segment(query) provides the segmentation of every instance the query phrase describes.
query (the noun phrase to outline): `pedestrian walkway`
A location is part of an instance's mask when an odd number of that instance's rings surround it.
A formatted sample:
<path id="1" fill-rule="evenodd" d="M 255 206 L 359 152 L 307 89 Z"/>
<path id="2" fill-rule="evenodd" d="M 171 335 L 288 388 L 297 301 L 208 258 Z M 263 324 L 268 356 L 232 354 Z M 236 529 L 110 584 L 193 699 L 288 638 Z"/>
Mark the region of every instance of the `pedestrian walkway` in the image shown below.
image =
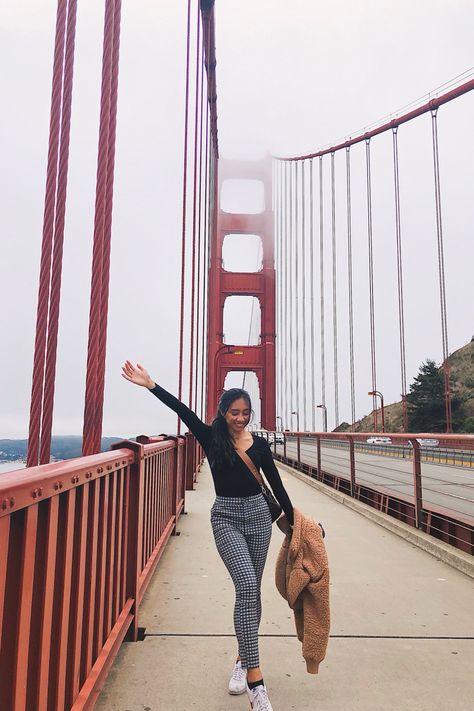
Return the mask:
<path id="1" fill-rule="evenodd" d="M 283 534 L 275 526 L 262 588 L 261 662 L 274 711 L 473 711 L 474 705 L 474 581 L 347 507 L 320 493 L 282 469 L 282 476 L 293 504 L 324 524 L 331 574 L 332 627 L 327 656 L 317 676 L 308 674 L 295 633 L 292 612 L 274 587 L 274 565 Z M 186 494 L 186 514 L 179 521 L 180 535 L 171 539 L 145 596 L 139 621 L 146 629 L 145 641 L 123 645 L 95 707 L 96 711 L 244 711 L 249 709 L 246 696 L 231 697 L 226 690 L 236 651 L 232 618 L 234 597 L 232 583 L 216 552 L 209 523 L 209 512 L 214 495 L 209 469 L 204 465 L 194 491 Z"/>

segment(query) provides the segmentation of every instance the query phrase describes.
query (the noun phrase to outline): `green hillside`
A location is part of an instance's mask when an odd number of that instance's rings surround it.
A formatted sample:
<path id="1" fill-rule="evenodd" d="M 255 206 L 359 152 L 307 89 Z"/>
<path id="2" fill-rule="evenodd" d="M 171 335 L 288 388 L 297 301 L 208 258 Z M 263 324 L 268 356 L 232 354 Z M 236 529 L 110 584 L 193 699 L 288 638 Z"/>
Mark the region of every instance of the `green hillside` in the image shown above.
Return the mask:
<path id="1" fill-rule="evenodd" d="M 474 432 L 474 336 L 473 340 L 450 355 L 448 359 L 453 392 L 462 400 L 461 411 L 461 418 L 464 424 L 456 431 L 470 433 Z M 389 404 L 384 406 L 385 422 L 385 428 L 387 432 L 403 432 L 403 420 L 402 401 Z M 355 432 L 373 432 L 373 411 L 355 423 Z M 343 423 L 334 431 L 349 431 L 351 426 L 347 423 Z M 381 417 L 379 409 L 378 415 L 379 431 L 381 428 Z"/>
<path id="2" fill-rule="evenodd" d="M 53 436 L 51 444 L 51 459 L 56 461 L 80 457 L 82 452 L 82 436 Z M 0 461 L 6 462 L 26 460 L 28 440 L 26 439 L 19 440 L 9 439 L 0 439 Z M 101 441 L 101 451 L 107 451 L 113 443 L 121 440 L 123 438 L 111 437 L 103 437 Z"/>

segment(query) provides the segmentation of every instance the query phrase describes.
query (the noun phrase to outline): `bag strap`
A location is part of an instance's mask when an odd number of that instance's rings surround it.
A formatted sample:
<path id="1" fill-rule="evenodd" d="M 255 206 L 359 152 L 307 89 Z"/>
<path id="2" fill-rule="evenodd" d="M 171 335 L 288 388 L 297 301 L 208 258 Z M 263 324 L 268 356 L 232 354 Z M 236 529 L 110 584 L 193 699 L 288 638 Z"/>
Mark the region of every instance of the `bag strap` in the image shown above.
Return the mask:
<path id="1" fill-rule="evenodd" d="M 248 468 L 257 480 L 261 486 L 265 485 L 264 484 L 263 479 L 257 470 L 251 458 L 247 455 L 245 451 L 235 448 L 235 450 L 239 456 L 244 462 Z"/>

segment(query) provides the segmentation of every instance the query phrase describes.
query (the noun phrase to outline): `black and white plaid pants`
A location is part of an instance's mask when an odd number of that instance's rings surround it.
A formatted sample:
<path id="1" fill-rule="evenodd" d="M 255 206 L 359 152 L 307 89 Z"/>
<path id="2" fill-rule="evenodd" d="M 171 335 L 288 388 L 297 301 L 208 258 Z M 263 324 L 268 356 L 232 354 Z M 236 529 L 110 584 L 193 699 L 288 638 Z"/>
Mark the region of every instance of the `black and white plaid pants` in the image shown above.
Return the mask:
<path id="1" fill-rule="evenodd" d="M 211 523 L 215 541 L 218 551 L 229 572 L 235 586 L 236 596 L 234 612 L 234 625 L 242 667 L 249 668 L 259 667 L 258 632 L 261 616 L 261 604 L 260 587 L 271 536 L 272 524 L 268 505 L 261 493 L 250 497 L 229 497 L 217 496 L 211 510 Z"/>

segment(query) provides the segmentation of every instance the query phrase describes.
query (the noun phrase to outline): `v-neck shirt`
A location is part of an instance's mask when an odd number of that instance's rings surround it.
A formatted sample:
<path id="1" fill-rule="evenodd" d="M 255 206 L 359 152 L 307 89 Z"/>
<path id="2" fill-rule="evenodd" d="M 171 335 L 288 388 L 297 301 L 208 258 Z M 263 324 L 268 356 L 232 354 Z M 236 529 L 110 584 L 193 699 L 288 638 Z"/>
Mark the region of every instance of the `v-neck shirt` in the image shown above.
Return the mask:
<path id="1" fill-rule="evenodd" d="M 225 497 L 244 497 L 253 496 L 261 492 L 261 488 L 255 477 L 242 459 L 236 454 L 233 462 L 223 467 L 219 467 L 210 463 L 211 470 L 216 494 Z M 293 524 L 293 507 L 281 479 L 278 469 L 275 465 L 270 447 L 267 441 L 263 438 L 252 434 L 253 442 L 245 451 L 255 465 L 257 472 L 261 469 L 276 498 L 282 507 L 291 525 Z M 192 410 L 170 393 L 157 384 L 150 390 L 156 397 L 176 413 L 187 426 L 202 446 L 208 459 L 212 445 L 213 432 L 211 426 L 203 422 Z"/>

